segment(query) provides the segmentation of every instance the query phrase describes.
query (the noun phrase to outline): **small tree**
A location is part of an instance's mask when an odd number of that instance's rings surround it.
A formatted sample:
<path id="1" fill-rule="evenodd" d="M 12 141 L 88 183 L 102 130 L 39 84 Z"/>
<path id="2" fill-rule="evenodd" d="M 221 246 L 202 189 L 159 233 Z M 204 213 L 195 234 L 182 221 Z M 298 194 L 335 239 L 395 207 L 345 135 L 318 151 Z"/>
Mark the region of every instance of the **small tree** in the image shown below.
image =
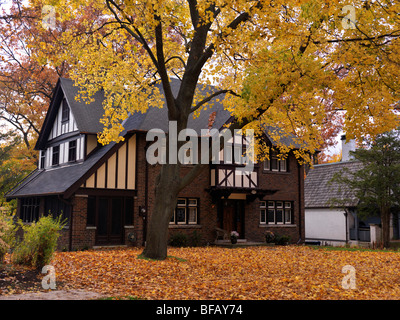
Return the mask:
<path id="1" fill-rule="evenodd" d="M 5 254 L 11 249 L 13 248 L 15 244 L 15 240 L 16 226 L 13 222 L 12 216 L 2 213 L 0 213 L 0 263 L 2 263 L 4 259 Z"/>
<path id="2" fill-rule="evenodd" d="M 61 216 L 54 220 L 51 215 L 41 217 L 38 222 L 23 226 L 24 232 L 24 237 L 23 241 L 19 243 L 14 252 L 12 258 L 15 263 L 31 266 L 40 269 L 51 262 L 53 254 L 57 247 L 57 241 L 60 235 L 59 232 L 63 227 L 65 223 L 61 221 Z"/>
<path id="3" fill-rule="evenodd" d="M 388 247 L 390 239 L 390 231 L 389 229 L 391 209 L 399 205 L 400 185 L 400 139 L 398 131 L 392 131 L 377 136 L 373 142 L 369 143 L 368 148 L 364 149 L 359 149 L 351 153 L 357 161 L 360 161 L 361 165 L 359 170 L 354 172 L 342 172 L 338 173 L 334 176 L 333 180 L 345 185 L 354 191 L 354 195 L 359 199 L 358 209 L 359 215 L 364 216 L 376 215 L 377 210 L 381 218 L 383 242 L 384 247 Z"/>

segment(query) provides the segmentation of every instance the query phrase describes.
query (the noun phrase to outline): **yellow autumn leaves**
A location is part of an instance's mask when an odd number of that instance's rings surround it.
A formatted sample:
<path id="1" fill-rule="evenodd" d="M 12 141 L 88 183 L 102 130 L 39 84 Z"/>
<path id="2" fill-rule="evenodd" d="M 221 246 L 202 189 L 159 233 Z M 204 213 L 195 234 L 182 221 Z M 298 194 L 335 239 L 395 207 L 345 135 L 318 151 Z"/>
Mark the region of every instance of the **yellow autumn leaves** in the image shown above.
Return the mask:
<path id="1" fill-rule="evenodd" d="M 400 252 L 330 251 L 323 249 L 314 249 L 302 246 L 288 246 L 286 247 L 260 247 L 229 249 L 212 247 L 194 248 L 169 248 L 170 256 L 164 261 L 155 261 L 139 259 L 140 249 L 134 248 L 114 250 L 105 250 L 56 253 L 52 263 L 55 267 L 58 288 L 73 289 L 82 289 L 99 292 L 109 296 L 135 296 L 145 299 L 242 299 L 250 300 L 301 299 L 400 299 L 400 277 L 398 270 L 400 263 Z M 345 289 L 343 283 L 350 274 L 341 272 L 344 266 L 354 267 L 355 289 Z"/>

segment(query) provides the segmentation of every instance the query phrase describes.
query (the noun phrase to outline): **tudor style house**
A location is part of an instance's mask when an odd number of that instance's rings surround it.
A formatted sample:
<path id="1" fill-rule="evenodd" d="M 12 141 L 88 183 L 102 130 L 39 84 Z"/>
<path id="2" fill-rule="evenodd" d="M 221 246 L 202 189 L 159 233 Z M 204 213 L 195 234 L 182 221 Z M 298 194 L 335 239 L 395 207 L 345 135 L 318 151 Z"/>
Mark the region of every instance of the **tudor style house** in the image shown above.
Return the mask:
<path id="1" fill-rule="evenodd" d="M 155 200 L 153 186 L 161 165 L 151 165 L 146 160 L 146 151 L 149 145 L 145 135 L 152 127 L 168 131 L 167 108 L 150 108 L 145 114 L 139 113 L 132 114 L 124 123 L 123 141 L 103 146 L 97 143 L 97 133 L 103 130 L 99 121 L 103 113 L 103 92 L 97 92 L 93 103 L 87 104 L 75 100 L 78 90 L 69 79 L 59 78 L 35 148 L 41 153 L 38 168 L 7 194 L 7 199 L 18 199 L 17 215 L 26 223 L 34 221 L 43 215 L 62 216 L 68 220 L 59 242 L 59 248 L 72 250 L 102 245 L 144 245 L 146 238 L 146 227 Z M 196 231 L 204 244 L 216 242 L 217 231 L 237 231 L 242 241 L 264 241 L 265 230 L 270 230 L 277 234 L 291 236 L 291 242 L 304 242 L 304 169 L 290 153 L 286 159 L 279 159 L 274 153 L 267 161 L 255 165 L 253 171 L 246 175 L 235 174 L 239 165 L 233 161 L 234 157 L 226 153 L 225 160 L 221 153 L 220 163 L 210 164 L 207 170 L 181 191 L 170 225 L 170 233 L 181 232 L 190 235 Z M 217 101 L 210 111 L 203 111 L 198 118 L 189 120 L 188 127 L 199 133 L 201 129 L 221 129 L 231 116 Z M 179 80 L 172 79 L 172 87 L 175 93 L 179 87 Z M 182 166 L 182 175 L 192 168 L 189 164 Z M 272 142 L 266 133 L 265 138 L 271 147 Z M 230 152 L 237 152 L 234 144 Z"/>

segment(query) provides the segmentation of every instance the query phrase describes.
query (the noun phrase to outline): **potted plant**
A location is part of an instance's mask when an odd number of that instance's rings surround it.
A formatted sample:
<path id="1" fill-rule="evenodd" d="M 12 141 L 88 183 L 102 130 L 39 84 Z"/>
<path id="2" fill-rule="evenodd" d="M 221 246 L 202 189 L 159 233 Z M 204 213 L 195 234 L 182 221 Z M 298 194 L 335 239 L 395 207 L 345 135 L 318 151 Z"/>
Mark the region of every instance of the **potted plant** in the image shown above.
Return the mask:
<path id="1" fill-rule="evenodd" d="M 265 234 L 265 239 L 266 243 L 274 243 L 275 239 L 275 235 L 274 233 L 270 231 L 266 231 Z"/>
<path id="2" fill-rule="evenodd" d="M 238 236 L 239 238 L 239 233 L 236 231 L 232 231 L 231 234 L 231 242 L 232 244 L 236 244 L 237 242 Z"/>

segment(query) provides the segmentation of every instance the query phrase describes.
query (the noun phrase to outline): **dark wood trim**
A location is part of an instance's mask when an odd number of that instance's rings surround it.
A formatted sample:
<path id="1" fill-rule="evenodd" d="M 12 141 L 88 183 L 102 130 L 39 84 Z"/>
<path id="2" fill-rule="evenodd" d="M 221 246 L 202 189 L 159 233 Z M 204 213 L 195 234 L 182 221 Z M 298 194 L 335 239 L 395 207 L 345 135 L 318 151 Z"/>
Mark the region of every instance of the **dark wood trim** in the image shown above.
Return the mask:
<path id="1" fill-rule="evenodd" d="M 87 156 L 87 143 L 88 143 L 87 139 L 87 135 L 83 135 L 84 139 L 83 140 L 84 146 L 83 151 L 84 153 L 82 159 L 86 160 Z"/>
<path id="2" fill-rule="evenodd" d="M 125 189 L 127 189 L 128 185 L 128 172 L 129 164 L 128 165 L 129 157 L 129 143 L 130 137 L 124 140 L 126 140 L 126 155 L 125 172 Z"/>
<path id="3" fill-rule="evenodd" d="M 70 198 L 75 191 L 94 173 L 104 164 L 104 162 L 108 160 L 125 142 L 126 141 L 120 141 L 120 142 L 116 144 L 107 152 L 85 173 L 73 184 L 64 192 L 64 198 Z M 131 132 L 126 135 L 126 139 L 134 134 L 134 132 Z"/>
<path id="4" fill-rule="evenodd" d="M 108 186 L 108 161 L 109 160 L 105 161 L 105 178 L 104 185 L 106 189 Z"/>
<path id="5" fill-rule="evenodd" d="M 119 150 L 120 150 L 119 148 L 116 152 L 116 159 L 115 174 L 115 188 L 118 188 L 118 166 Z"/>
<path id="6" fill-rule="evenodd" d="M 136 196 L 137 192 L 137 190 L 112 189 L 108 189 L 88 188 L 80 188 L 74 193 L 82 195 L 97 196 L 106 196 L 115 197 L 119 196 L 124 197 L 131 197 Z"/>
<path id="7" fill-rule="evenodd" d="M 45 144 L 50 133 L 52 128 L 51 126 L 49 125 L 54 123 L 54 120 L 57 114 L 54 110 L 55 109 L 55 105 L 59 104 L 62 100 L 63 94 L 61 86 L 61 82 L 60 79 L 59 79 L 53 92 L 53 98 L 50 103 L 50 105 L 42 126 L 42 130 L 40 132 L 37 142 L 35 146 L 35 150 L 45 149 L 44 148 Z"/>
<path id="8" fill-rule="evenodd" d="M 94 178 L 94 187 L 97 188 L 97 169 L 94 174 L 95 175 Z"/>

